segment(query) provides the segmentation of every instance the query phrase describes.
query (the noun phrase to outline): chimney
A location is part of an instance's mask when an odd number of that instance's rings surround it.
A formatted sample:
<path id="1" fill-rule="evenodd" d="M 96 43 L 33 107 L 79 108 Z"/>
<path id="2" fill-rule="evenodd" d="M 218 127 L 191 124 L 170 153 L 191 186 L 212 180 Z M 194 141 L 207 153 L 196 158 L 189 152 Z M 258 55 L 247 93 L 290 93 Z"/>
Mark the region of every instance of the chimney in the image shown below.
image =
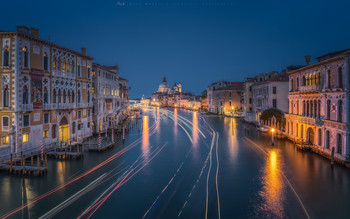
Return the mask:
<path id="1" fill-rule="evenodd" d="M 84 55 L 86 55 L 86 48 L 81 48 L 81 53 Z"/>
<path id="2" fill-rule="evenodd" d="M 308 66 L 310 63 L 311 57 L 312 56 L 309 55 L 305 56 L 305 59 Z"/>
<path id="3" fill-rule="evenodd" d="M 30 30 L 31 37 L 38 39 L 39 37 L 39 30 L 35 28 L 31 27 Z"/>

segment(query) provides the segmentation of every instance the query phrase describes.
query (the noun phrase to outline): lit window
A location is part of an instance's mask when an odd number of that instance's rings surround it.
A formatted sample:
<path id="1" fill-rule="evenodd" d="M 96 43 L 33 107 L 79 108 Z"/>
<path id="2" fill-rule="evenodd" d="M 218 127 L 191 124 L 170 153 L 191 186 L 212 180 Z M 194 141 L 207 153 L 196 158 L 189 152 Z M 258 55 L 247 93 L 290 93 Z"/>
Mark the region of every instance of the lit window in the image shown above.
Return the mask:
<path id="1" fill-rule="evenodd" d="M 48 138 L 48 134 L 49 134 L 48 130 L 44 130 L 43 133 L 43 138 Z"/>
<path id="2" fill-rule="evenodd" d="M 44 67 L 43 65 L 45 71 L 49 70 L 48 69 L 48 57 L 46 51 L 44 54 L 44 61 L 43 59 L 44 63 Z"/>
<path id="3" fill-rule="evenodd" d="M 29 134 L 24 134 L 23 137 L 23 143 L 27 143 L 29 140 Z"/>
<path id="4" fill-rule="evenodd" d="M 29 66 L 28 60 L 29 62 L 28 57 L 29 59 L 28 54 L 28 52 L 27 47 L 25 47 L 21 50 L 23 50 L 23 58 L 22 56 L 23 60 L 22 59 L 23 63 L 22 63 L 24 68 L 28 68 Z"/>
<path id="5" fill-rule="evenodd" d="M 10 59 L 9 53 L 9 49 L 7 46 L 4 50 L 3 55 L 3 66 L 8 66 L 10 65 L 10 61 L 9 63 Z"/>
<path id="6" fill-rule="evenodd" d="M 6 145 L 9 144 L 9 136 L 3 136 L 2 139 L 2 144 Z"/>

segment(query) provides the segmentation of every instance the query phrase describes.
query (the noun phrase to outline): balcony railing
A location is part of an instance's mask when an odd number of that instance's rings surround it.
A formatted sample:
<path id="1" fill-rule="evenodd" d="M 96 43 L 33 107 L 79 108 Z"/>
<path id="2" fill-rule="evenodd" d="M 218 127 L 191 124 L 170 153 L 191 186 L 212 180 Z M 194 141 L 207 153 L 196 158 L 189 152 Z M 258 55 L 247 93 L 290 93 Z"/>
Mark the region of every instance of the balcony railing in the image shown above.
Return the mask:
<path id="1" fill-rule="evenodd" d="M 316 85 L 315 83 L 315 85 L 301 86 L 299 88 L 300 91 L 320 91 L 322 90 L 322 86 L 319 84 Z"/>
<path id="2" fill-rule="evenodd" d="M 21 108 L 23 112 L 24 111 L 32 111 L 33 109 L 33 105 L 31 104 L 23 104 Z"/>
<path id="3" fill-rule="evenodd" d="M 57 103 L 47 103 L 49 104 L 44 104 L 43 107 L 44 111 L 45 110 L 57 109 L 58 106 Z"/>
<path id="4" fill-rule="evenodd" d="M 75 108 L 75 104 L 73 103 L 59 103 L 58 105 L 58 109 L 68 109 Z"/>
<path id="5" fill-rule="evenodd" d="M 80 108 L 84 108 L 85 106 L 85 104 L 83 103 L 77 103 L 77 107 Z"/>

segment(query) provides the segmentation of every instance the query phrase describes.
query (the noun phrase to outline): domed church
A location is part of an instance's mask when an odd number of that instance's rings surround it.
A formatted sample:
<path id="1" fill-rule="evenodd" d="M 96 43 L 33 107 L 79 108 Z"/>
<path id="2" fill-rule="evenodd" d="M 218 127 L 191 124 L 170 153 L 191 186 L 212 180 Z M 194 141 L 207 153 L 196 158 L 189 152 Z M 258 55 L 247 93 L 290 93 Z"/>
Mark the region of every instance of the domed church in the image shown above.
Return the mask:
<path id="1" fill-rule="evenodd" d="M 165 76 L 164 77 L 162 83 L 160 84 L 157 92 L 162 93 L 169 94 L 171 90 L 169 84 L 168 85 L 167 80 Z"/>

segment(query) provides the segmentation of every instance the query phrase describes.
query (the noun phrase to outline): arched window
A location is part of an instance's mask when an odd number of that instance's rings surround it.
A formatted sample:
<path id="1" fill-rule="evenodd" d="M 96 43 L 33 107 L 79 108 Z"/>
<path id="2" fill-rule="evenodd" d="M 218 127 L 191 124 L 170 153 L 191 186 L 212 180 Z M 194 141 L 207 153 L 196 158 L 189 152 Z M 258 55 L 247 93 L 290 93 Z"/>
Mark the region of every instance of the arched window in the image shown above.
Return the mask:
<path id="1" fill-rule="evenodd" d="M 27 47 L 23 47 L 23 55 L 22 60 L 23 58 L 22 62 L 23 60 L 23 68 L 28 68 L 29 66 L 29 58 L 28 51 Z"/>
<path id="2" fill-rule="evenodd" d="M 321 74 L 319 71 L 317 74 L 317 84 L 321 84 Z"/>
<path id="3" fill-rule="evenodd" d="M 306 75 L 306 86 L 309 86 L 309 77 L 310 76 Z"/>
<path id="4" fill-rule="evenodd" d="M 299 101 L 297 101 L 296 104 L 296 114 L 299 115 Z"/>
<path id="5" fill-rule="evenodd" d="M 342 142 L 342 137 L 340 133 L 337 133 L 337 148 L 336 152 L 340 154 L 342 154 L 342 145 L 343 147 Z"/>
<path id="6" fill-rule="evenodd" d="M 71 101 L 71 95 L 70 91 L 68 91 L 67 96 L 67 103 L 70 103 Z"/>
<path id="7" fill-rule="evenodd" d="M 57 68 L 56 63 L 56 58 L 57 57 L 53 56 L 53 70 L 56 70 L 56 66 Z"/>
<path id="8" fill-rule="evenodd" d="M 67 62 L 67 72 L 70 72 L 71 70 L 71 64 L 69 60 Z"/>
<path id="9" fill-rule="evenodd" d="M 52 102 L 55 103 L 57 102 L 57 96 L 55 88 L 53 91 L 53 98 Z"/>
<path id="10" fill-rule="evenodd" d="M 320 127 L 318 130 L 318 145 L 321 146 L 322 144 L 322 130 Z"/>
<path id="11" fill-rule="evenodd" d="M 43 65 L 44 70 L 47 71 L 48 69 L 48 57 L 46 52 L 44 52 Z"/>
<path id="12" fill-rule="evenodd" d="M 71 72 L 74 73 L 75 73 L 75 63 L 73 60 L 71 63 Z"/>
<path id="13" fill-rule="evenodd" d="M 73 122 L 72 125 L 72 134 L 75 134 L 76 124 L 76 122 Z"/>
<path id="14" fill-rule="evenodd" d="M 58 103 L 61 103 L 62 99 L 61 98 L 61 90 L 59 88 L 58 93 Z"/>
<path id="15" fill-rule="evenodd" d="M 66 60 L 64 57 L 62 61 L 63 63 L 63 65 L 62 72 L 66 72 Z"/>
<path id="16" fill-rule="evenodd" d="M 292 121 L 290 125 L 291 131 L 292 136 L 293 134 L 293 130 L 294 126 L 293 128 L 293 123 Z M 119 106 L 119 102 L 117 102 L 118 104 L 118 108 Z"/>
<path id="17" fill-rule="evenodd" d="M 91 92 L 87 91 L 87 102 L 90 103 L 90 93 Z"/>
<path id="18" fill-rule="evenodd" d="M 317 102 L 318 101 L 314 100 L 314 110 L 313 117 L 316 118 L 317 114 Z"/>
<path id="19" fill-rule="evenodd" d="M 22 96 L 23 100 L 23 104 L 28 104 L 29 102 L 29 95 L 27 86 L 24 86 L 23 89 L 23 98 Z"/>
<path id="20" fill-rule="evenodd" d="M 313 75 L 311 74 L 309 74 L 309 85 L 313 85 Z"/>
<path id="21" fill-rule="evenodd" d="M 343 115 L 342 117 L 343 113 L 343 107 L 342 100 L 339 100 L 338 103 L 337 109 L 338 107 L 337 112 L 337 117 L 339 122 L 342 122 Z"/>
<path id="22" fill-rule="evenodd" d="M 304 100 L 303 102 L 302 105 L 302 115 L 305 116 L 306 105 Z"/>
<path id="23" fill-rule="evenodd" d="M 313 84 L 317 85 L 315 84 L 317 84 L 317 79 L 316 72 L 314 72 L 313 75 Z"/>
<path id="24" fill-rule="evenodd" d="M 318 100 L 318 108 L 317 106 L 318 112 L 317 114 L 318 116 L 319 119 L 321 115 L 321 109 L 320 111 L 321 107 L 321 100 Z"/>
<path id="25" fill-rule="evenodd" d="M 52 138 L 56 138 L 56 128 L 57 130 L 56 125 L 55 123 L 53 126 L 52 124 Z"/>
<path id="26" fill-rule="evenodd" d="M 70 102 L 74 103 L 75 102 L 75 98 L 74 91 L 72 91 L 72 95 L 71 99 L 72 101 Z"/>
<path id="27" fill-rule="evenodd" d="M 302 78 L 302 86 L 306 86 L 306 79 L 304 75 Z"/>
<path id="28" fill-rule="evenodd" d="M 340 66 L 338 69 L 338 88 L 342 88 L 343 86 L 343 75 L 342 77 L 343 74 L 342 69 Z"/>
<path id="29" fill-rule="evenodd" d="M 330 144 L 330 133 L 327 129 L 326 134 L 326 140 L 325 144 L 326 148 L 328 148 L 329 150 Z"/>
<path id="30" fill-rule="evenodd" d="M 310 110 L 309 112 L 310 107 L 309 109 L 310 105 L 309 107 L 309 101 L 306 102 L 307 107 L 306 112 L 306 116 L 309 117 L 309 114 Z"/>
<path id="31" fill-rule="evenodd" d="M 79 78 L 81 75 L 81 69 L 80 62 L 78 62 L 77 65 L 77 74 Z"/>
<path id="32" fill-rule="evenodd" d="M 87 77 L 90 78 L 91 76 L 91 70 L 90 65 L 88 65 L 87 70 Z"/>
<path id="33" fill-rule="evenodd" d="M 6 46 L 3 53 L 3 66 L 10 66 L 10 58 L 9 51 L 9 47 Z"/>
<path id="34" fill-rule="evenodd" d="M 44 104 L 48 104 L 49 100 L 48 99 L 48 91 L 46 87 L 44 89 Z"/>
<path id="35" fill-rule="evenodd" d="M 296 81 L 296 90 L 300 89 L 299 88 L 299 78 L 297 76 Z"/>
<path id="36" fill-rule="evenodd" d="M 3 89 L 3 107 L 9 107 L 9 101 L 10 103 L 9 97 L 10 99 L 9 91 L 9 87 L 7 84 Z"/>
<path id="37" fill-rule="evenodd" d="M 301 125 L 300 137 L 303 138 L 303 125 Z"/>
<path id="38" fill-rule="evenodd" d="M 327 119 L 330 120 L 331 104 L 331 101 L 329 100 L 327 100 Z"/>
<path id="39" fill-rule="evenodd" d="M 329 68 L 327 71 L 327 88 L 330 89 L 331 87 L 331 73 Z"/>
<path id="40" fill-rule="evenodd" d="M 58 66 L 57 70 L 60 71 L 61 71 L 61 66 L 62 68 L 61 64 L 61 60 L 62 59 L 58 58 Z"/>
<path id="41" fill-rule="evenodd" d="M 66 103 L 66 92 L 67 91 L 63 90 L 63 103 Z"/>
<path id="42" fill-rule="evenodd" d="M 311 99 L 310 104 L 310 117 L 313 117 L 313 102 Z"/>
<path id="43" fill-rule="evenodd" d="M 78 103 L 81 103 L 81 94 L 79 89 L 78 91 L 78 97 L 77 95 L 78 99 Z"/>
<path id="44" fill-rule="evenodd" d="M 296 136 L 298 137 L 299 136 L 299 132 L 298 127 L 299 129 L 299 124 L 297 122 L 296 127 Z"/>

